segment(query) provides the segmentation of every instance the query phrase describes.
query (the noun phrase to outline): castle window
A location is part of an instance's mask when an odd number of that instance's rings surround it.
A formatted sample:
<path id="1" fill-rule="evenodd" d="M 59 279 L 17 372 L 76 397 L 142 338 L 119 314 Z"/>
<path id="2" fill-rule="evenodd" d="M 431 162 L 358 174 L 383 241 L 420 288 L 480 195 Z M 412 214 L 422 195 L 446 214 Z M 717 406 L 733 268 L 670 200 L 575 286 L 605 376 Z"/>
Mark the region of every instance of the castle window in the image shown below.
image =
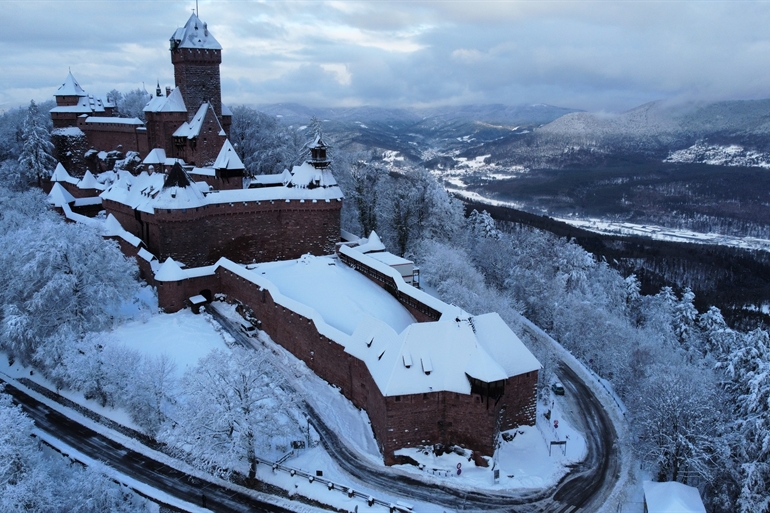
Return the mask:
<path id="1" fill-rule="evenodd" d="M 401 402 L 401 396 L 395 396 L 395 402 Z"/>

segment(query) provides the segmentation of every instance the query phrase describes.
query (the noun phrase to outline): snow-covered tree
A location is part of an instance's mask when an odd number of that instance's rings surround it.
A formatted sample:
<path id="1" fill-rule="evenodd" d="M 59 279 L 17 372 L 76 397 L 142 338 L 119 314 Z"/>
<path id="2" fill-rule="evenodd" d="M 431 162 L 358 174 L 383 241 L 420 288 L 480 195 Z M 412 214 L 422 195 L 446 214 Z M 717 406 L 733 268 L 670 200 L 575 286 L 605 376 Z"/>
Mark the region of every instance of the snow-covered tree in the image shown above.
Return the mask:
<path id="1" fill-rule="evenodd" d="M 282 388 L 282 381 L 275 369 L 256 352 L 236 347 L 230 352 L 215 350 L 200 360 L 198 366 L 186 373 L 181 384 L 182 396 L 176 410 L 174 424 L 161 433 L 161 439 L 181 454 L 187 456 L 195 465 L 221 475 L 227 475 L 245 464 L 250 478 L 256 477 L 257 451 L 262 447 L 268 447 L 274 437 L 289 434 L 299 435 L 297 422 L 287 413 L 291 398 Z"/>
<path id="2" fill-rule="evenodd" d="M 230 133 L 230 140 L 243 163 L 249 175 L 255 175 L 279 173 L 299 163 L 304 141 L 294 129 L 286 126 L 274 117 L 244 106 L 240 106 L 232 108 L 233 118 Z"/>
<path id="3" fill-rule="evenodd" d="M 648 369 L 648 379 L 642 380 L 634 390 L 629 402 L 633 409 L 634 427 L 638 439 L 637 450 L 641 458 L 649 467 L 659 481 L 673 480 L 686 483 L 695 476 L 708 481 L 713 477 L 719 432 L 721 399 L 714 375 L 710 370 L 687 366 L 683 361 L 670 364 L 656 365 Z"/>
<path id="4" fill-rule="evenodd" d="M 68 347 L 89 332 L 102 330 L 110 326 L 119 314 L 119 306 L 134 298 L 138 289 L 135 264 L 130 263 L 120 251 L 116 244 L 105 240 L 91 229 L 82 225 L 67 223 L 57 217 L 41 216 L 23 227 L 3 234 L 0 239 L 5 251 L 0 253 L 0 274 L 4 286 L 0 290 L 0 345 L 12 355 L 49 370 L 56 369 Z"/>
<path id="5" fill-rule="evenodd" d="M 121 513 L 148 511 L 146 503 L 131 492 L 127 492 L 105 475 L 110 470 L 105 466 L 97 464 L 93 467 L 82 468 L 79 464 L 72 464 L 63 457 L 54 456 L 44 457 L 32 435 L 35 423 L 18 407 L 12 404 L 10 396 L 0 393 L 0 454 L 4 456 L 0 460 L 0 510 L 9 513 L 45 513 L 55 511 L 74 511 L 92 513 L 107 511 Z"/>
<path id="6" fill-rule="evenodd" d="M 50 131 L 48 127 L 41 123 L 39 110 L 35 102 L 31 100 L 23 127 L 22 135 L 23 145 L 18 161 L 24 174 L 28 181 L 35 182 L 40 186 L 43 178 L 49 177 L 52 173 L 55 162 L 52 156 L 53 146 L 50 140 Z"/>

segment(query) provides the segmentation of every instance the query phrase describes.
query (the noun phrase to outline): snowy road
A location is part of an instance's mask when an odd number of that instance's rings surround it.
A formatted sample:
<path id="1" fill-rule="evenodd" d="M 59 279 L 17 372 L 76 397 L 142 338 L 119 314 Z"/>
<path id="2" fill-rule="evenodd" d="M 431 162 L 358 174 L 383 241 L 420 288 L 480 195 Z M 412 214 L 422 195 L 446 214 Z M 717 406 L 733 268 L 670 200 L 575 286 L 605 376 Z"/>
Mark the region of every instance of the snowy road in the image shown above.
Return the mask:
<path id="1" fill-rule="evenodd" d="M 311 405 L 305 402 L 304 408 L 328 453 L 334 458 L 337 465 L 349 475 L 350 479 L 409 500 L 421 501 L 457 511 L 470 510 L 503 511 L 515 513 L 565 513 L 597 511 L 609 495 L 619 477 L 620 463 L 615 444 L 617 437 L 612 423 L 602 404 L 587 384 L 567 365 L 561 364 L 556 373 L 568 392 L 565 399 L 579 429 L 584 433 L 588 446 L 588 454 L 585 460 L 573 468 L 556 486 L 533 493 L 501 493 L 487 490 L 481 491 L 454 488 L 420 480 L 371 463 L 342 441 L 336 432 L 327 425 Z M 213 308 L 207 308 L 208 312 L 242 345 L 253 348 L 253 340 L 242 332 L 238 325 Z"/>
<path id="2" fill-rule="evenodd" d="M 25 413 L 33 419 L 37 428 L 93 459 L 101 461 L 123 474 L 179 499 L 200 507 L 205 493 L 207 509 L 219 512 L 270 512 L 289 513 L 290 510 L 249 497 L 212 483 L 205 482 L 127 448 L 61 414 L 9 384 L 5 384 L 5 392 L 11 395 L 16 403 L 21 405 Z"/>

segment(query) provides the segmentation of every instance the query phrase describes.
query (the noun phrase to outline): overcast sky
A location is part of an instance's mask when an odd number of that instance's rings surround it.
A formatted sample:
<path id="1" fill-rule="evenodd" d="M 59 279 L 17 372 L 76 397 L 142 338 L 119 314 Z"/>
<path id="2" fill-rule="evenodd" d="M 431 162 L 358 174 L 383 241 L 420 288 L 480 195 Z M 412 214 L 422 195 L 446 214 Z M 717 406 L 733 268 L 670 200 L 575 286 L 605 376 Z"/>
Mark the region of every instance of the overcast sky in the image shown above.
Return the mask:
<path id="1" fill-rule="evenodd" d="M 199 0 L 199 15 L 223 47 L 222 81 L 223 101 L 229 105 L 296 102 L 311 106 L 372 105 L 391 107 L 502 103 L 513 105 L 539 103 L 596 111 L 622 111 L 652 100 L 667 98 L 693 100 L 770 98 L 770 2 L 672 1 L 289 1 Z M 145 0 L 0 0 L 0 110 L 51 98 L 70 70 L 86 91 L 99 97 L 112 89 L 126 91 L 143 86 L 154 91 L 155 82 L 174 86 L 167 39 L 188 20 L 196 1 Z"/>

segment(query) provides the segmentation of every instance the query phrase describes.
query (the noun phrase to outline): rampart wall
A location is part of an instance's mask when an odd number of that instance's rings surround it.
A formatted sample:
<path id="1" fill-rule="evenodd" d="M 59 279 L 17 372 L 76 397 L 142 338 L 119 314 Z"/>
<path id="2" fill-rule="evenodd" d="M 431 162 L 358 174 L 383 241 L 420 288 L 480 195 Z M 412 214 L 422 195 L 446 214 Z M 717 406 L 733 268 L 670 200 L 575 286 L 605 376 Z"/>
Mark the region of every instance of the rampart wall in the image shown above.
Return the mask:
<path id="1" fill-rule="evenodd" d="M 114 215 L 126 230 L 144 241 L 149 251 L 157 256 L 161 262 L 170 257 L 191 267 L 210 265 L 223 257 L 242 263 L 263 262 L 298 258 L 304 254 L 324 255 L 332 253 L 339 238 L 341 201 L 260 201 L 211 204 L 193 209 L 157 209 L 154 214 L 136 211 L 125 205 L 104 199 L 104 208 Z"/>

